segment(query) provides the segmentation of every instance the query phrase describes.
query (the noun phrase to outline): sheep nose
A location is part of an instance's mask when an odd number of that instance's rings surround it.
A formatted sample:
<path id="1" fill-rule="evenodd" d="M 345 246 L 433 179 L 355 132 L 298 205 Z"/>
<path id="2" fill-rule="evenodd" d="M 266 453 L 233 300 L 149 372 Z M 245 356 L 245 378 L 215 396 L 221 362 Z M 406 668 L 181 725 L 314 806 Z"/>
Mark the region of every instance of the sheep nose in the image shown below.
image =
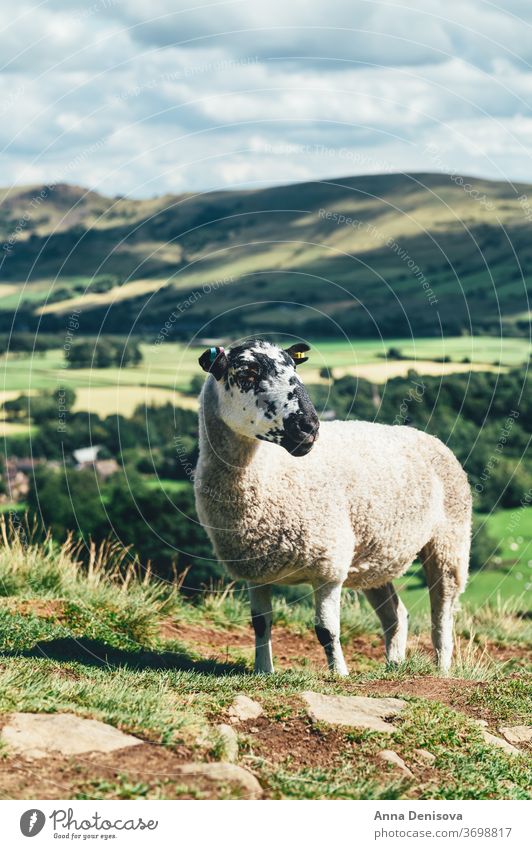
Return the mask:
<path id="1" fill-rule="evenodd" d="M 316 438 L 319 427 L 319 419 L 313 417 L 311 418 L 304 417 L 294 420 L 291 424 L 290 432 L 294 439 L 306 441 L 312 441 Z"/>
<path id="2" fill-rule="evenodd" d="M 319 427 L 318 423 L 312 420 L 307 420 L 303 419 L 298 422 L 297 425 L 298 428 L 301 433 L 307 435 L 313 435 Z"/>

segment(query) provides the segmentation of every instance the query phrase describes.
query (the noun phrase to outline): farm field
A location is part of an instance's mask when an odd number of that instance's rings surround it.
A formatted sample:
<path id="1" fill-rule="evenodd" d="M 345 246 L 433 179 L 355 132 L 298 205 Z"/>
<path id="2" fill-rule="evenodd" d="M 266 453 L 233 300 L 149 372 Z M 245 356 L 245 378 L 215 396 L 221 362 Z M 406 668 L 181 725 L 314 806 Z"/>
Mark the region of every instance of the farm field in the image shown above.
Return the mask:
<path id="1" fill-rule="evenodd" d="M 78 393 L 76 409 L 86 409 L 106 415 L 118 411 L 128 414 L 138 403 L 170 403 L 192 409 L 196 407 L 196 398 L 187 394 L 193 376 L 202 374 L 197 362 L 201 349 L 177 343 L 166 343 L 159 345 L 142 344 L 143 361 L 138 367 L 95 369 L 66 369 L 62 349 L 58 348 L 33 356 L 5 356 L 0 359 L 0 401 L 14 397 L 15 393 L 55 388 L 59 385 L 70 386 Z M 505 369 L 526 362 L 530 353 L 530 346 L 526 339 L 516 338 L 496 339 L 492 337 L 456 337 L 447 339 L 391 339 L 384 346 L 377 339 L 348 342 L 313 341 L 311 359 L 302 372 L 306 383 L 325 382 L 320 376 L 321 369 L 333 370 L 335 377 L 350 374 L 381 383 L 394 376 L 404 375 L 412 368 L 423 374 L 445 374 L 457 371 Z M 406 359 L 399 360 L 386 358 L 386 351 L 392 347 L 398 349 Z M 451 363 L 433 362 L 443 357 L 452 357 Z M 467 356 L 472 364 L 460 361 Z"/>

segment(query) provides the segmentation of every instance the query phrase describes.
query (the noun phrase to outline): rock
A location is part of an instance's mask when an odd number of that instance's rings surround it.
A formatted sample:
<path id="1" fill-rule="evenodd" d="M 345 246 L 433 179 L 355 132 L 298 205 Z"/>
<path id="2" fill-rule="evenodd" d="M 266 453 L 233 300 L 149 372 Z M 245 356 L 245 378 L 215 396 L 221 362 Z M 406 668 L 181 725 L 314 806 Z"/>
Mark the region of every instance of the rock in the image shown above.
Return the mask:
<path id="1" fill-rule="evenodd" d="M 409 777 L 414 777 L 413 774 L 401 757 L 395 752 L 391 750 L 384 750 L 378 753 L 378 758 L 393 765 L 401 771 L 405 775 Z"/>
<path id="2" fill-rule="evenodd" d="M 46 714 L 14 713 L 2 730 L 1 739 L 9 748 L 29 758 L 42 758 L 52 754 L 72 755 L 93 752 L 109 752 L 141 744 L 142 741 L 100 721 L 82 718 L 72 714 Z"/>
<path id="3" fill-rule="evenodd" d="M 239 722 L 257 718 L 263 713 L 263 709 L 261 705 L 244 694 L 238 694 L 234 699 L 228 711 L 230 722 L 234 724 Z"/>
<path id="4" fill-rule="evenodd" d="M 199 762 L 176 766 L 174 775 L 202 779 L 222 784 L 236 785 L 247 799 L 260 799 L 263 794 L 262 788 L 255 776 L 248 770 L 235 764 L 222 762 L 203 763 Z"/>
<path id="5" fill-rule="evenodd" d="M 432 753 L 427 750 L 423 749 L 414 749 L 414 753 L 422 760 L 426 762 L 427 764 L 431 764 L 435 762 L 436 758 Z"/>
<path id="6" fill-rule="evenodd" d="M 223 759 L 225 761 L 233 763 L 237 761 L 239 749 L 238 742 L 238 736 L 233 727 L 227 724 L 223 723 L 216 726 L 216 727 L 221 739 L 224 752 Z"/>
<path id="7" fill-rule="evenodd" d="M 487 731 L 484 731 L 483 735 L 485 742 L 498 747 L 510 755 L 519 755 L 520 753 L 518 749 L 514 746 L 509 743 L 504 739 L 492 734 Z"/>
<path id="8" fill-rule="evenodd" d="M 484 741 L 501 749 L 510 755 L 519 755 L 520 753 L 518 749 L 505 740 L 491 733 L 487 730 L 485 721 L 481 720 L 475 720 L 475 722 L 480 728 Z"/>
<path id="9" fill-rule="evenodd" d="M 378 698 L 351 696 L 330 696 L 310 691 L 304 691 L 301 695 L 307 706 L 307 713 L 312 720 L 324 722 L 335 725 L 349 726 L 368 729 L 385 733 L 393 733 L 395 727 L 387 720 L 397 717 L 406 705 L 405 701 L 395 698 Z"/>
<path id="10" fill-rule="evenodd" d="M 523 725 L 516 725 L 518 726 L 500 727 L 499 730 L 509 743 L 527 743 L 532 742 L 532 727 Z"/>

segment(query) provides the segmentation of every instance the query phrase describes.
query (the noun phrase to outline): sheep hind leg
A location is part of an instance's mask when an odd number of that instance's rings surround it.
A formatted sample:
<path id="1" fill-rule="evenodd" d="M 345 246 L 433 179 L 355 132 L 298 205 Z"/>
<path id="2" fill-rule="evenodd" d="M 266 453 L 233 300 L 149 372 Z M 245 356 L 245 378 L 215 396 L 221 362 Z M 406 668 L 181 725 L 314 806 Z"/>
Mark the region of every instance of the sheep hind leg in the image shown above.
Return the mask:
<path id="1" fill-rule="evenodd" d="M 453 632 L 454 618 L 458 603 L 458 599 L 465 586 L 469 556 L 469 531 L 464 531 L 461 544 L 449 545 L 449 539 L 433 540 L 426 545 L 420 554 L 429 590 L 431 611 L 432 641 L 437 665 L 442 674 L 447 674 L 450 669 L 453 651 Z"/>
<path id="2" fill-rule="evenodd" d="M 272 589 L 271 585 L 254 585 L 248 584 L 251 609 L 251 618 L 255 636 L 255 657 L 254 672 L 260 674 L 270 674 L 274 672 L 272 652 L 271 634 L 272 622 L 272 605 L 271 601 Z"/>
<path id="3" fill-rule="evenodd" d="M 381 587 L 365 590 L 365 594 L 378 616 L 384 632 L 387 664 L 396 665 L 405 660 L 408 629 L 408 612 L 391 583 L 387 583 Z"/>
<path id="4" fill-rule="evenodd" d="M 315 629 L 316 635 L 325 652 L 330 671 L 341 676 L 345 676 L 349 674 L 344 658 L 340 642 L 340 608 L 342 583 L 327 582 L 323 584 L 314 586 L 315 614 Z"/>

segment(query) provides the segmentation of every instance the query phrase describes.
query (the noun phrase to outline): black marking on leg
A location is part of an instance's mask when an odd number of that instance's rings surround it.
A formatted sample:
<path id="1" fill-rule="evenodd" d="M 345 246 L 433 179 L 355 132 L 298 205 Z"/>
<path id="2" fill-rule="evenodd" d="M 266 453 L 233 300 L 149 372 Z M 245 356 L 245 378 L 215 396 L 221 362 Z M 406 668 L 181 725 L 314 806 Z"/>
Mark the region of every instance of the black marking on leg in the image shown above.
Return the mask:
<path id="1" fill-rule="evenodd" d="M 261 638 L 265 635 L 266 631 L 266 624 L 267 626 L 266 617 L 262 614 L 256 613 L 252 611 L 251 618 L 254 631 L 257 637 Z"/>
<path id="2" fill-rule="evenodd" d="M 325 648 L 330 647 L 333 642 L 333 636 L 327 628 L 317 625 L 315 628 L 315 632 L 318 639 L 321 645 Z"/>

